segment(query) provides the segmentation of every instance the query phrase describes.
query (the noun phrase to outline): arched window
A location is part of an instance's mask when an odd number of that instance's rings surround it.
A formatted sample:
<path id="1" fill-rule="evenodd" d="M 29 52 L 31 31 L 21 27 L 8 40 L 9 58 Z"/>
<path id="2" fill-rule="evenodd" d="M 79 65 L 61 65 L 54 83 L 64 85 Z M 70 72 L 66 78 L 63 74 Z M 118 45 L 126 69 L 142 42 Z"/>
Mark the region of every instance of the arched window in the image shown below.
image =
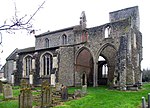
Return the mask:
<path id="1" fill-rule="evenodd" d="M 110 36 L 111 27 L 109 26 L 108 25 L 105 29 L 105 38 L 111 37 Z"/>
<path id="2" fill-rule="evenodd" d="M 108 69 L 107 64 L 104 64 L 102 68 L 102 78 L 107 78 L 108 74 Z"/>
<path id="3" fill-rule="evenodd" d="M 103 56 L 99 56 L 98 60 L 99 62 L 98 66 L 99 64 L 99 70 L 100 74 L 99 78 L 108 78 L 108 68 L 106 60 Z"/>
<path id="4" fill-rule="evenodd" d="M 23 60 L 23 77 L 29 77 L 30 74 L 32 70 L 32 57 L 29 55 L 27 55 Z"/>
<path id="5" fill-rule="evenodd" d="M 67 44 L 67 40 L 68 40 L 66 35 L 64 33 L 62 36 L 62 45 L 63 45 Z"/>
<path id="6" fill-rule="evenodd" d="M 52 55 L 48 53 L 44 53 L 46 54 L 42 55 L 40 62 L 41 64 L 41 68 L 40 66 L 41 70 L 40 72 L 41 74 L 39 75 L 43 76 L 46 76 L 51 74 L 53 61 L 52 60 Z"/>
<path id="7" fill-rule="evenodd" d="M 47 37 L 45 40 L 45 47 L 48 48 L 49 48 L 49 39 Z"/>
<path id="8" fill-rule="evenodd" d="M 133 45 L 135 49 L 136 47 L 136 34 L 134 32 L 133 37 Z"/>

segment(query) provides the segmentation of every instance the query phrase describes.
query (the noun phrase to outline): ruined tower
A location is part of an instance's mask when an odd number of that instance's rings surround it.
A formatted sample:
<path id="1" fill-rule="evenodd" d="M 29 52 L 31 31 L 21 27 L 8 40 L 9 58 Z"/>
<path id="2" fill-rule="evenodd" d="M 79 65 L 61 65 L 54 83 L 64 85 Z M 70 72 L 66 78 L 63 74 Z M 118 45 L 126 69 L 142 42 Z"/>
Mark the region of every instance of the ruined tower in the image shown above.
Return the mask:
<path id="1" fill-rule="evenodd" d="M 35 36 L 35 47 L 18 50 L 18 56 L 16 60 L 11 54 L 8 60 L 15 60 L 16 66 L 17 72 L 14 72 L 15 84 L 19 84 L 18 83 L 20 79 L 27 79 L 35 85 L 39 84 L 45 79 L 50 79 L 54 86 L 58 82 L 63 84 L 67 86 L 79 86 L 87 84 L 89 86 L 109 85 L 111 87 L 116 87 L 122 90 L 130 89 L 128 88 L 132 87 L 137 86 L 142 82 L 141 72 L 142 50 L 142 34 L 140 31 L 140 24 L 139 11 L 137 6 L 123 9 L 109 13 L 110 22 L 102 25 L 89 28 L 86 27 L 86 16 L 84 10 L 81 14 L 80 19 L 80 23 L 76 26 L 69 27 L 54 31 L 49 31 Z M 33 75 L 33 78 L 29 77 Z"/>
<path id="2" fill-rule="evenodd" d="M 140 22 L 138 6 L 133 7 L 129 8 L 128 8 L 112 12 L 111 11 L 109 15 L 110 19 L 110 22 L 115 22 L 127 19 L 128 20 L 130 25 L 129 27 L 125 27 L 123 32 L 121 33 L 120 34 L 119 39 L 120 37 L 120 42 L 117 53 L 117 58 L 116 73 L 118 77 L 119 86 L 125 86 L 141 84 L 142 80 L 141 74 L 141 70 L 142 52 L 142 35 L 140 31 Z"/>

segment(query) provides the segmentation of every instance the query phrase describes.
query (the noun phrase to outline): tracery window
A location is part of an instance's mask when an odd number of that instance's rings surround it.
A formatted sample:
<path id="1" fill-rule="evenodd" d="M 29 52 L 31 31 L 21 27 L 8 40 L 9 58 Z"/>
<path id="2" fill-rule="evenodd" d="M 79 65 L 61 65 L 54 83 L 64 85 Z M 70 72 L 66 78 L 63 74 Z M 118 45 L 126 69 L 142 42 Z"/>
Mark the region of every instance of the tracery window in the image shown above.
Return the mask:
<path id="1" fill-rule="evenodd" d="M 29 77 L 30 74 L 32 70 L 32 57 L 29 55 L 27 55 L 23 60 L 23 77 Z"/>
<path id="2" fill-rule="evenodd" d="M 52 60 L 52 55 L 48 53 L 44 53 L 46 54 L 42 55 L 41 59 L 41 63 L 40 61 L 41 65 L 40 69 L 41 68 L 40 74 L 41 72 L 41 76 L 44 76 L 42 75 L 47 76 L 51 74 L 53 61 Z"/>
<path id="3" fill-rule="evenodd" d="M 102 67 L 102 78 L 107 78 L 108 76 L 108 69 L 107 64 L 104 64 Z"/>

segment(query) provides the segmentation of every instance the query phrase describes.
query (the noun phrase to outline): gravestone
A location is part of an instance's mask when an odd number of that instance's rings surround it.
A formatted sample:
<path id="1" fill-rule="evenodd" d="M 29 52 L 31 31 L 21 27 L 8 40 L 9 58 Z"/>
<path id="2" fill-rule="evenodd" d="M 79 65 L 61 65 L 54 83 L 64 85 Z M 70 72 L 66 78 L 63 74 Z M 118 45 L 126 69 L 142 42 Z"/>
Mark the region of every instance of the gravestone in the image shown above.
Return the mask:
<path id="1" fill-rule="evenodd" d="M 21 89 L 25 88 L 29 88 L 30 87 L 27 80 L 23 79 L 21 81 L 20 87 L 21 85 Z"/>
<path id="2" fill-rule="evenodd" d="M 32 108 L 32 93 L 30 85 L 28 84 L 26 80 L 22 79 L 24 80 L 21 80 L 21 86 L 19 98 L 19 108 Z"/>
<path id="3" fill-rule="evenodd" d="M 41 92 L 42 91 L 41 97 L 42 95 L 41 102 L 41 108 L 46 108 L 50 106 L 51 106 L 52 102 L 52 97 L 51 88 L 49 82 L 46 80 L 42 82 Z"/>
<path id="4" fill-rule="evenodd" d="M 82 96 L 86 95 L 87 93 L 87 85 L 83 85 L 82 88 Z"/>
<path id="5" fill-rule="evenodd" d="M 1 80 L 0 81 L 0 93 L 2 93 L 3 88 L 3 84 Z"/>
<path id="6" fill-rule="evenodd" d="M 75 90 L 74 95 L 73 93 L 73 98 L 85 96 L 87 93 L 87 85 L 83 85 L 82 88 L 82 90 L 79 89 Z"/>
<path id="7" fill-rule="evenodd" d="M 8 84 L 4 84 L 3 87 L 3 93 L 4 99 L 9 99 L 13 98 L 13 95 L 12 86 Z"/>
<path id="8" fill-rule="evenodd" d="M 148 93 L 148 108 L 150 108 L 150 93 Z"/>
<path id="9" fill-rule="evenodd" d="M 67 101 L 68 97 L 68 90 L 66 86 L 62 85 L 61 92 L 61 97 L 63 101 Z"/>
<path id="10" fill-rule="evenodd" d="M 56 78 L 55 74 L 51 74 L 51 86 L 54 86 L 55 88 L 55 80 Z"/>
<path id="11" fill-rule="evenodd" d="M 76 91 L 75 89 L 73 96 L 72 95 L 73 98 L 80 97 L 81 97 L 82 93 L 83 92 L 79 89 L 77 89 Z"/>
<path id="12" fill-rule="evenodd" d="M 62 84 L 58 83 L 56 83 L 55 86 L 56 91 L 61 91 Z"/>
<path id="13" fill-rule="evenodd" d="M 146 106 L 146 102 L 145 97 L 142 97 L 142 108 L 148 108 Z"/>

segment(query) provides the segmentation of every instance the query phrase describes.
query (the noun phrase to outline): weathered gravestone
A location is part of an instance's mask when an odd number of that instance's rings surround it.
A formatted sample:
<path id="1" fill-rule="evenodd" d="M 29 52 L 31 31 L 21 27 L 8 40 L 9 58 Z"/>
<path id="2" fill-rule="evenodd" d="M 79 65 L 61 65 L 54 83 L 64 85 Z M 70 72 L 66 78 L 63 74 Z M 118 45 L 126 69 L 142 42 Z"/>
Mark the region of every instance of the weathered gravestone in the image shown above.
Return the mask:
<path id="1" fill-rule="evenodd" d="M 68 97 L 68 90 L 66 86 L 62 85 L 61 92 L 61 98 L 63 101 L 67 101 Z"/>
<path id="2" fill-rule="evenodd" d="M 51 74 L 51 86 L 54 86 L 54 88 L 56 83 L 55 82 L 56 78 L 55 74 Z"/>
<path id="3" fill-rule="evenodd" d="M 81 97 L 82 93 L 83 92 L 79 89 L 75 90 L 75 91 L 72 97 L 74 97 L 72 98 Z"/>
<path id="4" fill-rule="evenodd" d="M 61 91 L 62 84 L 58 83 L 56 83 L 55 86 L 56 92 Z"/>
<path id="5" fill-rule="evenodd" d="M 24 80 L 21 80 L 21 86 L 19 98 L 19 108 L 32 108 L 32 93 L 30 85 L 28 84 L 26 80 L 22 79 Z"/>
<path id="6" fill-rule="evenodd" d="M 147 108 L 146 103 L 145 97 L 142 97 L 142 108 Z"/>
<path id="7" fill-rule="evenodd" d="M 0 81 L 0 93 L 2 93 L 3 88 L 3 84 L 1 80 Z"/>
<path id="8" fill-rule="evenodd" d="M 73 98 L 85 96 L 87 93 L 87 85 L 83 85 L 82 88 L 82 90 L 79 89 L 75 90 L 74 95 L 73 93 Z"/>
<path id="9" fill-rule="evenodd" d="M 52 102 L 52 97 L 51 88 L 49 82 L 46 80 L 42 82 L 42 86 L 41 89 L 42 93 L 41 96 L 42 96 L 41 100 L 42 98 L 41 103 L 41 108 L 46 108 L 50 106 L 51 106 Z"/>
<path id="10" fill-rule="evenodd" d="M 87 93 L 87 85 L 83 85 L 82 88 L 82 96 L 86 95 Z"/>
<path id="11" fill-rule="evenodd" d="M 12 86 L 8 84 L 4 84 L 3 87 L 3 93 L 4 99 L 9 99 L 13 98 L 13 95 Z"/>

